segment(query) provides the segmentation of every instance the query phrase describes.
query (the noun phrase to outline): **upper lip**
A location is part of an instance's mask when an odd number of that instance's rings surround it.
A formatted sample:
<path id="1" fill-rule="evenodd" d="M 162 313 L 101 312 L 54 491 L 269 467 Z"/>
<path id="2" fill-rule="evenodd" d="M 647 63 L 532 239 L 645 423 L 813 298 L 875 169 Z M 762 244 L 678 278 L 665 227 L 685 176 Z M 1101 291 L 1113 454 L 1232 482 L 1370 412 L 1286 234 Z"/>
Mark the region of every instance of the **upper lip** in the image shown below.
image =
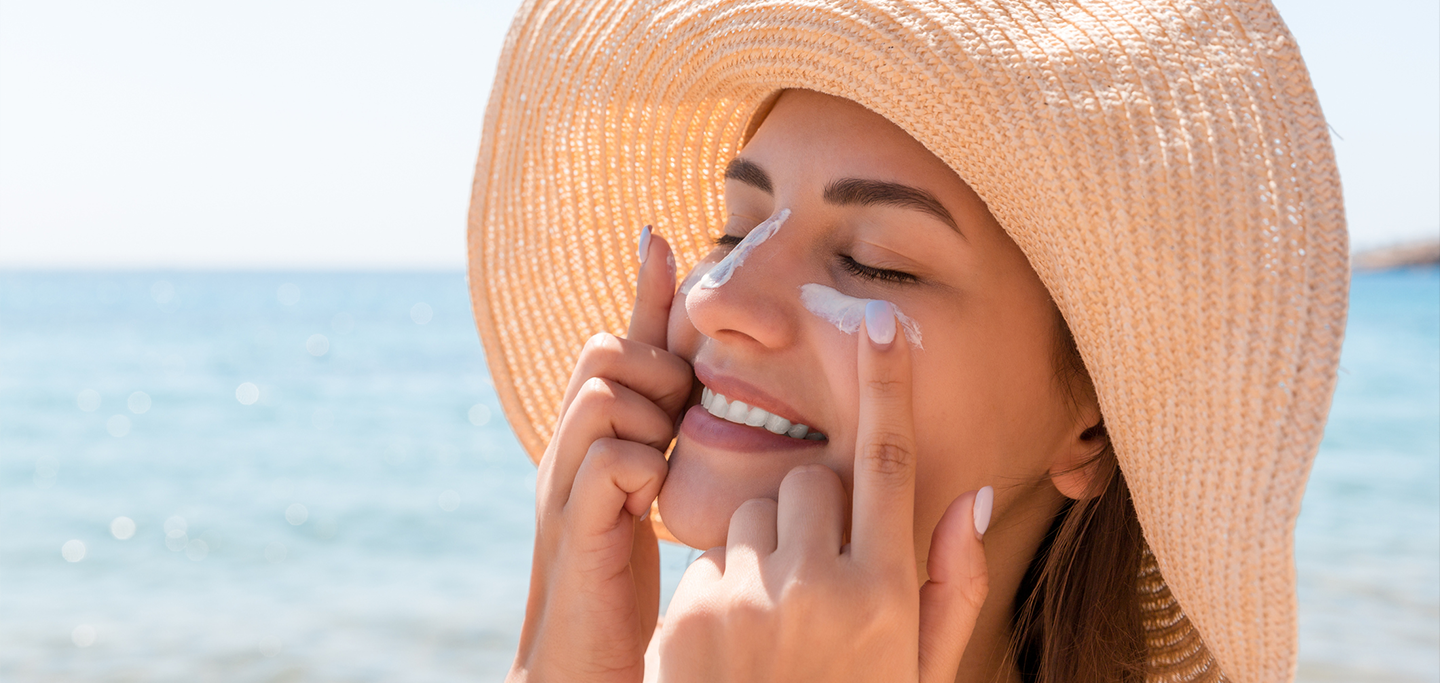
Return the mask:
<path id="1" fill-rule="evenodd" d="M 752 384 L 736 378 L 720 375 L 710 367 L 697 362 L 693 366 L 697 379 L 704 385 L 716 393 L 724 396 L 727 401 L 739 400 L 752 407 L 758 407 L 777 416 L 790 420 L 792 424 L 803 424 L 815 431 L 824 432 L 814 423 L 792 407 Z"/>

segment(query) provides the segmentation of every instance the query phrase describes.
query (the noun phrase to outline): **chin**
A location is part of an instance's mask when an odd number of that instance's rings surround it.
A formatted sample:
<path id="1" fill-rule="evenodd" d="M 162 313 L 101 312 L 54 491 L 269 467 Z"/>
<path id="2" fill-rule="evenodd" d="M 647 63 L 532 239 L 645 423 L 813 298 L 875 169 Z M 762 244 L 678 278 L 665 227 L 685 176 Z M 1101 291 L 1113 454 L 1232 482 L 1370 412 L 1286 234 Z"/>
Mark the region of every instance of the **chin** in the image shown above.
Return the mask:
<path id="1" fill-rule="evenodd" d="M 667 477 L 658 497 L 658 509 L 667 529 L 683 544 L 702 550 L 725 545 L 731 516 L 745 501 L 754 498 L 777 498 L 780 483 L 789 468 L 761 467 L 751 472 L 736 471 L 734 462 L 720 456 L 721 462 L 714 462 L 717 456 L 697 448 L 688 448 L 683 437 L 672 451 Z"/>

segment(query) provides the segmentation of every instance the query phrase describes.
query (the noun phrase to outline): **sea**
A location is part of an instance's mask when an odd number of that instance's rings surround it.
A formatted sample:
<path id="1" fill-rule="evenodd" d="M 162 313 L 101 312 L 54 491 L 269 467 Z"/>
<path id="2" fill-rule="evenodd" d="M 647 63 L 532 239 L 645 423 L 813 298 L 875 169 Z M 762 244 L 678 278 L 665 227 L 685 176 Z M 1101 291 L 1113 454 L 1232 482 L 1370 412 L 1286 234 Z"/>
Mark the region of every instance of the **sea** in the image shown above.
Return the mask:
<path id="1" fill-rule="evenodd" d="M 472 319 L 463 272 L 56 272 L 0 271 L 0 681 L 501 681 L 514 655 L 524 608 L 531 554 L 535 471 L 503 419 Z M 1355 275 L 1337 394 L 1295 531 L 1301 630 L 1299 681 L 1440 681 L 1440 269 L 1431 267 Z M 695 552 L 666 545 L 661 557 L 667 595 Z"/>

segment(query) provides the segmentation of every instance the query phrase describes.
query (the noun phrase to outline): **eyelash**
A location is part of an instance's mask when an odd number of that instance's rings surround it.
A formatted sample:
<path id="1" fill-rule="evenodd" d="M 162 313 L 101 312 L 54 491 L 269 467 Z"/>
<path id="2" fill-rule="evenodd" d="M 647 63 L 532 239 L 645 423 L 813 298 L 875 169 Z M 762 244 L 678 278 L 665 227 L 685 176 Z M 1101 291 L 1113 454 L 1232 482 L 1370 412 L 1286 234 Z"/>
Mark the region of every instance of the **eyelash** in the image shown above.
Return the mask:
<path id="1" fill-rule="evenodd" d="M 917 277 L 906 272 L 871 267 L 860 263 L 848 255 L 842 255 L 839 259 L 841 267 L 851 274 L 865 279 L 903 284 L 912 283 L 918 281 Z M 728 234 L 724 234 L 714 240 L 715 247 L 732 247 L 738 244 L 743 238 Z"/>
<path id="2" fill-rule="evenodd" d="M 919 280 L 916 276 L 900 271 L 876 268 L 862 264 L 847 255 L 842 255 L 839 260 L 842 267 L 854 275 L 868 279 L 903 284 L 913 283 Z"/>

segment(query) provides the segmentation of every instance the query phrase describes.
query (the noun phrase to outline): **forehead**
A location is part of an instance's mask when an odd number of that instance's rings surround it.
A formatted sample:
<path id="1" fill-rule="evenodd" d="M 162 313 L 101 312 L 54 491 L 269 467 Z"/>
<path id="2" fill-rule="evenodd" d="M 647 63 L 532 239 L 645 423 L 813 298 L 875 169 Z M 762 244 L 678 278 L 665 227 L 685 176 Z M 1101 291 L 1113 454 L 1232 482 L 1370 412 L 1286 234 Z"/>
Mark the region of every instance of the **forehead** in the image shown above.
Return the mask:
<path id="1" fill-rule="evenodd" d="M 852 101 L 808 90 L 786 90 L 779 97 L 742 151 L 743 156 L 760 164 L 773 174 L 800 181 L 802 176 L 820 174 L 819 182 L 825 182 L 837 176 L 858 177 L 927 185 L 932 192 L 956 191 L 963 183 L 947 165 L 902 129 L 878 114 Z"/>

